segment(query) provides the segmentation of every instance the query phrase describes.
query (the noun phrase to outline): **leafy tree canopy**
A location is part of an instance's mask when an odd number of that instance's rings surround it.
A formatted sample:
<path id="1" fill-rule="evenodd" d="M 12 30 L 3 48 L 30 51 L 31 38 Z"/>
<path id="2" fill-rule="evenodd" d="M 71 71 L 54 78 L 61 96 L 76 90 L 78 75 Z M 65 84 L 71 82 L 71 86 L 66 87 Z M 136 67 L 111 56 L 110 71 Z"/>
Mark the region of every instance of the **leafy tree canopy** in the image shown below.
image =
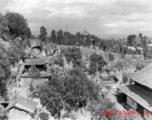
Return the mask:
<path id="1" fill-rule="evenodd" d="M 46 42 L 47 34 L 47 29 L 43 26 L 41 26 L 40 29 L 40 33 L 39 38 L 40 38 L 42 42 Z"/>
<path id="2" fill-rule="evenodd" d="M 90 65 L 90 70 L 89 70 L 91 74 L 95 74 L 97 70 L 100 71 L 102 71 L 102 68 L 106 65 L 106 61 L 104 59 L 102 55 L 99 55 L 95 53 L 93 53 L 90 57 L 90 62 L 91 60 Z"/>
<path id="3" fill-rule="evenodd" d="M 68 63 L 72 61 L 73 63 L 73 67 L 77 67 L 80 66 L 78 67 L 82 66 L 82 58 L 80 49 L 76 47 L 72 47 L 72 48 L 69 47 L 64 49 L 60 52 L 66 57 L 64 58 L 66 58 Z"/>
<path id="4" fill-rule="evenodd" d="M 40 98 L 42 105 L 46 106 L 47 110 L 50 111 L 53 116 L 58 116 L 59 118 L 61 114 L 61 110 L 63 109 L 70 112 L 72 110 L 76 110 L 82 108 L 80 107 L 85 107 L 89 100 L 98 100 L 98 93 L 100 89 L 100 87 L 96 85 L 91 81 L 89 81 L 84 73 L 81 69 L 82 68 L 76 68 L 71 70 L 70 70 L 65 77 L 62 78 L 57 75 L 53 75 L 48 83 L 41 88 L 40 93 Z"/>
<path id="5" fill-rule="evenodd" d="M 8 26 L 10 35 L 12 35 L 16 37 L 18 37 L 18 36 L 26 34 L 26 33 L 25 29 L 28 28 L 27 20 L 24 18 L 24 16 L 18 13 L 12 12 L 7 12 L 5 16 L 5 17 L 8 22 Z"/>

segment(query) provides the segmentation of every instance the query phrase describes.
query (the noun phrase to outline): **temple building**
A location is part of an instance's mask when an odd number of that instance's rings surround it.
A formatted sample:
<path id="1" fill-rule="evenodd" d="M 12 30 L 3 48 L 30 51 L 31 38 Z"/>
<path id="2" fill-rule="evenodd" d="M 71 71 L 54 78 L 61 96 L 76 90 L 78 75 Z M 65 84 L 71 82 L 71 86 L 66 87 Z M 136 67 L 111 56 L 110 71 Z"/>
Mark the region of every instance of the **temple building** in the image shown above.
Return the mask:
<path id="1" fill-rule="evenodd" d="M 38 103 L 31 100 L 26 99 L 22 97 L 18 97 L 16 101 L 13 103 L 8 105 L 5 109 L 8 113 L 9 120 L 18 120 L 19 118 L 23 120 L 29 120 L 33 117 L 31 115 L 36 113 Z"/>
<path id="2" fill-rule="evenodd" d="M 126 108 L 129 109 L 133 109 L 138 111 L 145 120 L 151 120 L 152 118 L 152 86 L 152 64 L 149 65 L 141 70 L 132 74 L 130 77 L 130 84 L 119 88 L 121 96 L 121 103 L 125 104 Z M 144 115 L 143 113 L 146 111 L 146 112 Z"/>
<path id="3" fill-rule="evenodd" d="M 45 55 L 43 55 L 43 52 L 45 52 L 44 48 L 43 43 L 41 44 L 39 40 L 31 40 L 31 49 L 29 53 L 23 58 L 24 68 L 22 69 L 24 69 L 21 76 L 20 81 L 20 85 L 26 88 L 27 87 L 31 84 L 31 82 L 36 80 L 39 81 L 40 81 L 39 83 L 41 84 L 41 81 L 48 81 L 48 79 L 51 74 L 49 73 L 48 73 L 45 59 Z M 37 76 L 30 75 L 30 73 L 33 66 L 36 70 L 38 74 Z"/>

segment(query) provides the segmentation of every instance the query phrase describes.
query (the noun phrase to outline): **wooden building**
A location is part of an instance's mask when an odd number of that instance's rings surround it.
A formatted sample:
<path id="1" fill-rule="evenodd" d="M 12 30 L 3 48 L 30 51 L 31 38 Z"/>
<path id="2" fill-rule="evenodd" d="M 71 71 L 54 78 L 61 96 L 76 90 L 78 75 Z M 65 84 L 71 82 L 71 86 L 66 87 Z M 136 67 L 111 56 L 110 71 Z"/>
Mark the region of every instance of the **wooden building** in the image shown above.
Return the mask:
<path id="1" fill-rule="evenodd" d="M 126 104 L 128 107 L 133 109 L 136 110 L 141 113 L 142 117 L 146 120 L 152 120 L 152 64 L 151 64 L 146 67 L 130 76 L 130 85 L 124 86 L 125 87 L 120 87 L 119 89 L 123 96 L 123 100 L 122 102 Z M 143 114 L 145 113 L 143 112 L 149 112 L 147 113 Z"/>
<path id="2" fill-rule="evenodd" d="M 29 53 L 24 59 L 23 61 L 24 65 L 24 71 L 21 76 L 20 80 L 20 84 L 24 87 L 27 87 L 31 84 L 32 80 L 34 81 L 38 80 L 36 81 L 40 81 L 37 83 L 41 83 L 42 80 L 44 82 L 49 80 L 47 79 L 52 75 L 48 72 L 47 71 L 46 61 L 42 59 L 40 59 L 36 57 Z M 32 75 L 31 77 L 29 73 L 30 71 L 32 66 L 36 66 L 35 67 L 38 71 L 40 75 L 41 76 L 34 77 L 33 79 Z"/>
<path id="3" fill-rule="evenodd" d="M 16 120 L 20 119 L 25 120 L 29 119 L 27 120 L 31 119 L 31 114 L 34 114 L 35 113 L 37 109 L 37 105 L 38 103 L 31 100 L 26 99 L 21 97 L 17 98 L 16 102 L 12 104 L 9 104 L 6 108 L 6 110 L 8 113 L 9 120 Z"/>

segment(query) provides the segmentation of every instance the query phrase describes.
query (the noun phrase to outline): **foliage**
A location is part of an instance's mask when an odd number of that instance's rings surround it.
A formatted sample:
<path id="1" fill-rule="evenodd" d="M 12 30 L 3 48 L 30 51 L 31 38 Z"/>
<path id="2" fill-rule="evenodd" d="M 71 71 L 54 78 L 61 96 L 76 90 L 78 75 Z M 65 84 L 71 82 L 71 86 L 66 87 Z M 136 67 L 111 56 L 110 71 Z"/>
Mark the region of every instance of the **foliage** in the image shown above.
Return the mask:
<path id="1" fill-rule="evenodd" d="M 95 85 L 92 81 L 89 81 L 84 73 L 81 69 L 82 68 L 77 68 L 70 70 L 65 77 L 59 77 L 59 76 L 54 74 L 51 78 L 49 82 L 41 88 L 40 93 L 40 99 L 43 106 L 46 106 L 47 110 L 54 116 L 56 116 L 60 117 L 61 113 L 61 110 L 65 109 L 64 110 L 69 112 L 72 110 L 76 110 L 82 108 L 80 107 L 85 107 L 88 102 L 88 100 L 98 100 L 98 93 L 100 89 L 100 87 Z"/>
<path id="2" fill-rule="evenodd" d="M 136 64 L 136 70 L 138 71 L 144 68 L 145 66 L 141 63 L 142 64 L 138 64 L 140 63 Z"/>
<path id="3" fill-rule="evenodd" d="M 11 74 L 10 67 L 10 63 L 8 58 L 8 54 L 3 47 L 3 46 L 0 45 L 0 95 L 1 95 L 6 98 L 7 98 L 7 93 L 6 84 L 7 82 L 10 78 Z"/>
<path id="4" fill-rule="evenodd" d="M 108 54 L 109 56 L 109 61 L 113 61 L 115 58 L 114 54 L 110 53 Z"/>
<path id="5" fill-rule="evenodd" d="M 53 30 L 51 32 L 51 41 L 54 43 L 56 43 L 57 38 L 56 33 L 56 32 L 57 31 Z"/>
<path id="6" fill-rule="evenodd" d="M 3 109 L 5 108 L 1 106 L 0 111 L 0 120 L 8 120 L 7 112 Z"/>
<path id="7" fill-rule="evenodd" d="M 5 16 L 5 17 L 8 22 L 8 26 L 10 35 L 12 35 L 16 37 L 21 36 L 19 35 L 24 35 L 25 33 L 24 29 L 28 27 L 28 25 L 26 19 L 21 14 L 13 12 L 7 12 Z"/>
<path id="8" fill-rule="evenodd" d="M 43 112 L 39 114 L 39 118 L 42 120 L 49 120 L 49 114 L 44 112 Z"/>
<path id="9" fill-rule="evenodd" d="M 0 37 L 3 37 L 4 33 L 8 33 L 9 32 L 8 23 L 7 19 L 0 13 Z"/>
<path id="10" fill-rule="evenodd" d="M 90 62 L 91 60 L 90 64 L 91 62 L 90 66 L 90 70 L 88 71 L 92 74 L 94 74 L 98 71 L 97 70 L 101 72 L 103 67 L 106 65 L 106 61 L 104 59 L 102 55 L 99 55 L 95 53 L 93 53 L 90 57 Z"/>
<path id="11" fill-rule="evenodd" d="M 114 114 L 116 110 L 115 105 L 115 104 L 111 102 L 107 97 L 106 99 L 98 101 L 99 102 L 95 101 L 91 101 L 88 106 L 88 109 L 92 114 L 95 119 L 102 120 L 106 119 L 107 120 L 114 120 L 114 117 L 117 115 Z M 104 111 L 108 111 L 108 110 L 112 111 L 113 114 L 111 115 L 103 115 L 102 112 Z"/>
<path id="12" fill-rule="evenodd" d="M 11 64 L 14 64 L 20 61 L 20 59 L 24 57 L 25 56 L 25 52 L 24 47 L 22 43 L 23 43 L 23 41 L 18 39 L 14 39 L 16 40 L 12 40 L 11 43 L 12 44 L 10 48 L 8 50 L 8 56 Z"/>
<path id="13" fill-rule="evenodd" d="M 136 35 L 132 34 L 134 35 L 129 35 L 127 38 L 127 45 L 130 46 L 134 46 L 136 43 Z"/>
<path id="14" fill-rule="evenodd" d="M 47 30 L 43 25 L 40 29 L 40 33 L 39 38 L 40 38 L 42 42 L 46 42 Z"/>
<path id="15" fill-rule="evenodd" d="M 129 82 L 127 81 L 129 80 L 127 75 L 125 74 L 123 74 L 123 82 L 125 83 Z"/>
<path id="16" fill-rule="evenodd" d="M 33 78 L 39 78 L 40 77 L 40 73 L 38 69 L 34 66 L 31 66 L 29 70 L 29 76 Z"/>
<path id="17" fill-rule="evenodd" d="M 116 70 L 117 69 L 119 71 L 123 69 L 125 65 L 123 64 L 126 64 L 122 61 L 118 61 L 114 66 Z"/>
<path id="18" fill-rule="evenodd" d="M 70 63 L 72 60 L 73 64 L 73 67 L 78 67 L 82 66 L 82 58 L 80 49 L 76 47 L 71 47 L 73 48 L 68 47 L 68 48 L 62 50 L 61 52 L 65 57 L 66 58 L 68 63 Z"/>
<path id="19" fill-rule="evenodd" d="M 63 31 L 61 30 L 59 30 L 58 35 L 58 37 L 57 41 L 59 45 L 64 44 L 65 44 L 63 33 Z"/>
<path id="20" fill-rule="evenodd" d="M 23 35 L 24 39 L 26 38 L 30 39 L 28 38 L 31 38 L 32 34 L 30 29 L 31 28 L 28 27 L 24 28 L 23 32 L 24 30 L 24 37 Z"/>

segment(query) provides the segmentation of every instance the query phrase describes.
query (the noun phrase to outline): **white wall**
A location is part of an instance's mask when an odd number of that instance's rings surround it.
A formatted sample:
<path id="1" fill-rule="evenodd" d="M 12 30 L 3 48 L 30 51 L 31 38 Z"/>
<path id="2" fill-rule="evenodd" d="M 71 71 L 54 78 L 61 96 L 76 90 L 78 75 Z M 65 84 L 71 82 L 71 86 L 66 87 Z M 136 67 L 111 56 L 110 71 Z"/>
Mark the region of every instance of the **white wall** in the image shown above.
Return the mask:
<path id="1" fill-rule="evenodd" d="M 132 108 L 136 110 L 137 108 L 137 104 L 134 100 L 127 96 L 127 104 L 132 107 Z"/>

